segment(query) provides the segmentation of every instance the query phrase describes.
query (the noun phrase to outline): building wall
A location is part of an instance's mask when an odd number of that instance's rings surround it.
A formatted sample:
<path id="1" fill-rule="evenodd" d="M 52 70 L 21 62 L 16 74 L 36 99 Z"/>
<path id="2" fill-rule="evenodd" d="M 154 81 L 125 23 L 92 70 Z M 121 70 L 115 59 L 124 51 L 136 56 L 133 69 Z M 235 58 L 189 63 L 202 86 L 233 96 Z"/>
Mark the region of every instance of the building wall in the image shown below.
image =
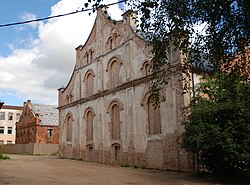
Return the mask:
<path id="1" fill-rule="evenodd" d="M 14 144 L 15 142 L 16 133 L 15 129 L 16 127 L 15 123 L 19 120 L 19 116 L 21 115 L 22 111 L 23 108 L 20 106 L 13 106 L 5 105 L 0 109 L 0 130 L 0 145 L 3 144 Z M 4 119 L 1 115 L 4 114 Z M 3 129 L 3 134 L 2 132 Z"/>
<path id="2" fill-rule="evenodd" d="M 0 153 L 11 154 L 22 154 L 39 155 L 56 155 L 58 151 L 58 144 L 49 144 L 33 143 L 29 143 L 27 144 L 21 144 L 9 145 L 11 144 L 4 145 L 0 145 Z"/>
<path id="3" fill-rule="evenodd" d="M 169 83 L 163 88 L 162 92 L 166 98 L 166 102 L 161 102 L 159 110 L 156 111 L 159 116 L 155 116 L 154 110 L 149 102 L 150 96 L 149 89 L 150 85 L 149 82 L 151 78 L 149 68 L 151 59 L 150 50 L 142 39 L 137 36 L 131 28 L 134 24 L 131 14 L 123 14 L 123 21 L 119 21 L 115 24 L 106 18 L 100 9 L 97 16 L 92 32 L 84 46 L 79 46 L 76 50 L 76 65 L 71 78 L 66 88 L 59 89 L 59 128 L 60 132 L 59 143 L 59 156 L 69 158 L 82 158 L 88 161 L 94 161 L 107 164 L 113 164 L 134 165 L 142 167 L 188 171 L 192 168 L 190 158 L 187 152 L 183 151 L 180 147 L 178 139 L 183 130 L 181 125 L 182 117 L 181 109 L 185 102 L 182 93 L 181 73 L 177 70 L 169 76 Z M 178 67 L 181 62 L 181 55 L 177 52 L 170 53 L 170 62 L 174 69 L 178 69 Z M 153 132 L 149 122 L 152 122 L 159 127 Z M 89 126 L 91 122 L 94 127 Z M 119 133 L 115 132 L 120 129 Z"/>
<path id="4" fill-rule="evenodd" d="M 28 99 L 28 102 L 24 104 L 24 108 L 21 116 L 19 122 L 17 122 L 16 127 L 16 142 L 17 144 L 38 143 L 47 143 L 58 144 L 59 138 L 58 130 L 58 126 L 42 125 L 40 123 L 40 119 L 39 114 L 34 114 L 30 108 L 30 102 Z"/>

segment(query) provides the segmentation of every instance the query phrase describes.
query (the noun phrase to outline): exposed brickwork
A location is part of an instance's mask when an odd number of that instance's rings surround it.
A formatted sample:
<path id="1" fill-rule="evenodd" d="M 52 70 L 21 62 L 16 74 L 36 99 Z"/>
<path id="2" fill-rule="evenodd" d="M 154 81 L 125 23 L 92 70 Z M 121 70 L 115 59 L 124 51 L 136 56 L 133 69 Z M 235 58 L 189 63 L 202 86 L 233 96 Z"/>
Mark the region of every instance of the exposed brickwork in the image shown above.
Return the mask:
<path id="1" fill-rule="evenodd" d="M 30 108 L 31 101 L 30 103 L 29 99 L 28 102 L 24 104 L 24 106 L 22 114 L 20 118 L 19 122 L 16 123 L 16 142 L 17 144 L 38 143 L 45 143 L 58 144 L 59 142 L 59 135 L 58 126 L 50 125 L 41 125 L 40 123 L 42 118 L 39 117 L 39 115 L 34 113 Z"/>
<path id="2" fill-rule="evenodd" d="M 177 138 L 182 132 L 180 126 L 183 119 L 181 109 L 186 101 L 182 93 L 181 73 L 179 69 L 181 65 L 181 54 L 177 51 L 173 51 L 170 55 L 171 70 L 175 71 L 169 78 L 169 82 L 163 89 L 162 93 L 168 99 L 164 102 L 162 102 L 157 110 L 154 109 L 152 104 L 149 91 L 151 76 L 148 70 L 152 57 L 150 51 L 150 47 L 146 47 L 145 41 L 138 36 L 132 29 L 134 23 L 130 14 L 124 13 L 122 21 L 118 21 L 116 25 L 106 17 L 101 8 L 97 12 L 97 17 L 91 33 L 85 44 L 76 48 L 76 63 L 75 68 L 67 86 L 59 89 L 59 109 L 60 131 L 59 156 L 69 158 L 74 158 L 114 165 L 125 165 L 150 168 L 178 170 L 181 171 L 190 171 L 189 156 L 186 151 L 180 150 L 180 146 L 177 142 Z M 91 71 L 91 80 L 87 78 Z M 73 97 L 70 102 L 68 97 Z M 91 89 L 88 88 L 91 83 Z M 88 114 L 90 110 L 92 114 Z"/>

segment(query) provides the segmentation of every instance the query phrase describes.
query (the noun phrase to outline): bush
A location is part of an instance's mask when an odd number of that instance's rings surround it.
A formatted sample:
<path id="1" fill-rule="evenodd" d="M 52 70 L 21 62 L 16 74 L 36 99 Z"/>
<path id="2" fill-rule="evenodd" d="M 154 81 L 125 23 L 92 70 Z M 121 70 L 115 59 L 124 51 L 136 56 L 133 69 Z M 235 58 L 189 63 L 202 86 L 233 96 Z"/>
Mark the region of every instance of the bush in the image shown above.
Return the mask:
<path id="1" fill-rule="evenodd" d="M 197 90 L 198 94 L 193 100 L 189 108 L 191 112 L 185 123 L 185 127 L 186 131 L 183 136 L 182 145 L 186 150 L 193 152 L 199 155 L 199 163 L 203 165 L 209 171 L 216 175 L 221 175 L 228 176 L 245 174 L 249 175 L 250 169 L 250 99 L 250 83 L 243 83 L 241 80 L 229 75 L 216 75 L 206 80 L 206 82 L 201 84 Z"/>
<path id="2" fill-rule="evenodd" d="M 0 160 L 11 159 L 6 155 L 4 155 L 0 153 Z"/>

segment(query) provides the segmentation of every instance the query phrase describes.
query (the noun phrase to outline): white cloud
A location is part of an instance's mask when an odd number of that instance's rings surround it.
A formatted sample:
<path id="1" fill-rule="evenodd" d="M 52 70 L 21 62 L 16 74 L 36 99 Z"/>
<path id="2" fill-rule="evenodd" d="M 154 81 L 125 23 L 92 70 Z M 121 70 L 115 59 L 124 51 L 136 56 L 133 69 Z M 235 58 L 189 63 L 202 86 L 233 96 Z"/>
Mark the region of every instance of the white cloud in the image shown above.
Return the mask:
<path id="1" fill-rule="evenodd" d="M 30 13 L 26 12 L 25 12 L 20 16 L 22 17 L 20 17 L 22 21 L 33 20 L 35 20 L 37 18 L 35 14 Z M 39 24 L 39 22 L 33 22 L 26 24 L 30 26 L 33 28 L 37 28 Z"/>
<path id="2" fill-rule="evenodd" d="M 33 28 L 37 28 L 37 32 L 38 38 L 26 39 L 25 42 L 31 49 L 17 48 L 10 44 L 13 53 L 6 57 L 0 57 L 0 72 L 1 76 L 0 81 L 2 92 L 9 93 L 7 91 L 16 92 L 16 95 L 24 99 L 24 101 L 30 99 L 35 102 L 50 104 L 57 104 L 57 88 L 58 88 L 67 84 L 70 78 L 75 62 L 75 49 L 78 45 L 83 44 L 88 37 L 94 22 L 95 16 L 93 13 L 90 17 L 87 12 L 48 20 L 48 22 L 31 25 Z M 56 15 L 75 11 L 84 5 L 82 0 L 62 0 L 51 8 L 51 15 Z M 108 8 L 112 18 L 120 19 L 121 12 L 117 5 Z M 32 19 L 36 17 L 35 15 L 26 13 L 23 17 L 23 19 Z M 104 0 L 104 3 L 108 3 L 115 2 L 115 0 Z"/>

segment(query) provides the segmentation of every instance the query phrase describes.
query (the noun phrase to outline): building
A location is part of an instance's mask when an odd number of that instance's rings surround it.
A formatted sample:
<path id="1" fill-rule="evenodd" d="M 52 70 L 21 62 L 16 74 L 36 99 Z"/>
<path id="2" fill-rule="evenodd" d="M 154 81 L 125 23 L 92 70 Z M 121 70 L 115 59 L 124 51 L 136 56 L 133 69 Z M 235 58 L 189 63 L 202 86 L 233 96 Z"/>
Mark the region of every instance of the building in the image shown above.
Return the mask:
<path id="1" fill-rule="evenodd" d="M 38 143 L 43 143 L 58 144 L 59 133 L 58 132 L 58 111 L 55 106 L 49 105 L 36 104 L 32 104 L 30 100 L 26 101 L 28 102 L 24 102 L 23 111 L 20 117 L 20 119 L 16 124 L 16 144 Z"/>
<path id="2" fill-rule="evenodd" d="M 22 112 L 23 108 L 22 106 L 17 106 L 3 105 L 1 109 L 0 110 L 0 145 L 5 144 L 14 144 L 15 142 L 16 133 L 15 130 L 15 125 L 18 120 L 19 122 L 19 118 Z"/>
<path id="3" fill-rule="evenodd" d="M 81 158 L 88 161 L 93 161 L 107 164 L 124 165 L 152 168 L 177 170 L 182 171 L 189 171 L 192 167 L 192 162 L 188 153 L 181 148 L 178 139 L 183 131 L 181 124 L 183 118 L 181 109 L 186 101 L 186 99 L 183 94 L 183 85 L 181 79 L 182 75 L 179 67 L 183 58 L 178 51 L 170 53 L 170 60 L 172 68 L 174 72 L 169 76 L 170 79 L 168 85 L 162 91 L 166 98 L 166 101 L 162 102 L 156 110 L 152 102 L 152 97 L 149 92 L 150 83 L 150 68 L 152 56 L 149 48 L 144 40 L 134 32 L 135 25 L 134 14 L 132 11 L 128 11 L 123 14 L 123 20 L 119 21 L 115 24 L 109 19 L 105 13 L 105 8 L 97 10 L 97 16 L 94 25 L 86 43 L 76 48 L 76 64 L 72 75 L 66 87 L 58 89 L 59 97 L 59 128 L 60 132 L 59 145 L 59 156 L 66 158 L 73 158 L 77 159 Z"/>

